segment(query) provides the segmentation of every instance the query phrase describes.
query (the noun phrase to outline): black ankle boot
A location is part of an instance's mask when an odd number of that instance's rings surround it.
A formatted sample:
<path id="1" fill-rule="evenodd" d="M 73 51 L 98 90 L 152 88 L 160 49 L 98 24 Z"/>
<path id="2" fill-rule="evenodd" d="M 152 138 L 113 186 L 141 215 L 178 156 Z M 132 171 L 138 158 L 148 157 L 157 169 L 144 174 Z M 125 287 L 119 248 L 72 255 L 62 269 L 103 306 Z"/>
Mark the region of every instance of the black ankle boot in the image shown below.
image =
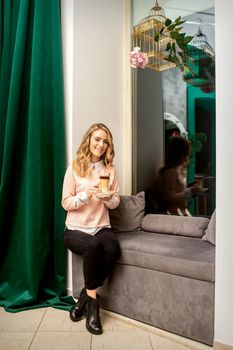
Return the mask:
<path id="1" fill-rule="evenodd" d="M 86 290 L 84 287 L 81 291 L 80 295 L 78 299 L 78 301 L 70 310 L 70 319 L 74 322 L 78 321 L 83 317 L 86 303 L 87 301 L 87 297 Z"/>
<path id="2" fill-rule="evenodd" d="M 102 326 L 100 321 L 99 312 L 99 297 L 97 294 L 97 299 L 92 298 L 89 296 L 87 296 L 86 310 L 86 327 L 89 332 L 96 335 L 102 334 Z"/>

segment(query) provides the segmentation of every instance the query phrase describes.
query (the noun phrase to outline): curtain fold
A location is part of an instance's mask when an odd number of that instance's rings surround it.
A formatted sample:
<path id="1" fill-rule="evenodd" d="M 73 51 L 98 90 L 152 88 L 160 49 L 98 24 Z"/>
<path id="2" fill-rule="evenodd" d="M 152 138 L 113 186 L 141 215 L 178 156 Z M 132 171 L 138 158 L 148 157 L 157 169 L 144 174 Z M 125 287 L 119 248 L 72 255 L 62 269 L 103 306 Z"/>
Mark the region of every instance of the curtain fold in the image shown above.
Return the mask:
<path id="1" fill-rule="evenodd" d="M 61 28 L 60 15 L 60 0 L 14 0 L 8 1 L 0 0 L 0 303 L 9 311 L 17 311 L 29 308 L 52 305 L 57 307 L 68 308 L 73 303 L 73 299 L 66 296 L 66 251 L 63 241 L 63 234 L 65 214 L 60 204 L 62 183 L 65 170 L 65 149 L 64 104 L 62 66 Z"/>

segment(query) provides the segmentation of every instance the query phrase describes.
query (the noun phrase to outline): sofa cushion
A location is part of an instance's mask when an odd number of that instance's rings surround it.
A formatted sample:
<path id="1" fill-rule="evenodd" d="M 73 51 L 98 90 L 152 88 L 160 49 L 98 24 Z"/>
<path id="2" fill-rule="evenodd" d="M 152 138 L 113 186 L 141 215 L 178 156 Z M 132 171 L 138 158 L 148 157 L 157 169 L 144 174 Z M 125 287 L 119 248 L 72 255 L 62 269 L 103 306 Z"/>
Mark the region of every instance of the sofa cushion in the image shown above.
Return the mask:
<path id="1" fill-rule="evenodd" d="M 142 224 L 142 228 L 146 231 L 160 233 L 179 235 L 192 237 L 196 237 L 201 238 L 204 234 L 209 222 L 208 218 L 199 217 L 177 216 L 171 215 L 153 214 L 149 214 L 144 217 Z"/>
<path id="2" fill-rule="evenodd" d="M 145 199 L 144 192 L 141 192 L 136 195 L 127 196 L 125 195 L 120 195 L 120 202 L 119 206 L 115 209 L 109 211 L 110 219 L 110 223 L 113 231 L 117 232 L 122 231 L 120 232 L 132 231 L 140 229 L 142 220 L 144 216 L 145 206 Z"/>
<path id="3" fill-rule="evenodd" d="M 120 263 L 168 273 L 206 281 L 214 281 L 214 273 L 215 247 L 207 242 L 201 239 L 179 236 L 158 234 L 142 231 L 135 232 L 117 233 L 120 242 L 122 253 L 118 261 Z"/>
<path id="4" fill-rule="evenodd" d="M 212 244 L 215 245 L 215 230 L 216 215 L 216 211 L 214 211 L 211 217 L 211 218 L 204 235 L 202 238 L 204 240 L 208 241 Z"/>

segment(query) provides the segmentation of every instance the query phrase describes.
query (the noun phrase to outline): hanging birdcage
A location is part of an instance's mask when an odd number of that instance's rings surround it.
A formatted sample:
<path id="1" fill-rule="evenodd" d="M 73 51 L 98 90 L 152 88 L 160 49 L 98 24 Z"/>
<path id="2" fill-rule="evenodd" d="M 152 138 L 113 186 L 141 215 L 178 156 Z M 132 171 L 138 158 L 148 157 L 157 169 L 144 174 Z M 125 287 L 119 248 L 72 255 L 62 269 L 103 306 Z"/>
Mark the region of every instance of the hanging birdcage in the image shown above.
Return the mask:
<path id="1" fill-rule="evenodd" d="M 186 82 L 194 86 L 200 87 L 207 92 L 213 91 L 215 88 L 215 54 L 213 48 L 208 44 L 206 35 L 204 35 L 201 29 L 200 25 L 198 31 L 190 43 L 188 47 L 188 52 L 186 58 L 186 63 L 189 68 L 190 66 L 190 71 L 183 74 L 183 78 Z"/>
<path id="2" fill-rule="evenodd" d="M 147 53 L 149 61 L 146 67 L 159 71 L 161 71 L 175 67 L 175 64 L 166 60 L 168 53 L 166 49 L 168 42 L 173 43 L 168 31 L 164 30 L 160 37 L 158 42 L 155 41 L 155 36 L 164 26 L 166 19 L 165 10 L 159 5 L 157 0 L 155 6 L 150 10 L 149 15 L 140 21 L 134 26 L 133 35 L 133 43 L 134 47 L 140 47 L 141 51 Z"/>

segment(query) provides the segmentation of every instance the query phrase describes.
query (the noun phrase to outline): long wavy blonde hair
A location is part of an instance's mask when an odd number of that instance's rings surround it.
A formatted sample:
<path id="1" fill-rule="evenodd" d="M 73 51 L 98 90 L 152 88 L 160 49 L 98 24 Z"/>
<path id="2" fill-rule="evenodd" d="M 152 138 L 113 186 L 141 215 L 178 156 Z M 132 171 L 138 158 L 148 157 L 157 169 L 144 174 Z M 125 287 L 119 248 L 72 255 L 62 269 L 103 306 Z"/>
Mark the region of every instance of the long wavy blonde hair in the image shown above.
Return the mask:
<path id="1" fill-rule="evenodd" d="M 73 168 L 77 174 L 79 176 L 83 177 L 87 176 L 90 170 L 89 167 L 89 163 L 91 159 L 90 142 L 91 137 L 94 131 L 101 129 L 106 132 L 106 133 L 108 137 L 108 146 L 105 152 L 101 157 L 103 161 L 105 166 L 110 167 L 112 166 L 114 155 L 115 155 L 112 135 L 109 129 L 104 124 L 100 123 L 96 123 L 96 124 L 91 125 L 84 135 L 81 143 L 76 154 L 77 155 L 75 159 L 73 161 Z"/>

